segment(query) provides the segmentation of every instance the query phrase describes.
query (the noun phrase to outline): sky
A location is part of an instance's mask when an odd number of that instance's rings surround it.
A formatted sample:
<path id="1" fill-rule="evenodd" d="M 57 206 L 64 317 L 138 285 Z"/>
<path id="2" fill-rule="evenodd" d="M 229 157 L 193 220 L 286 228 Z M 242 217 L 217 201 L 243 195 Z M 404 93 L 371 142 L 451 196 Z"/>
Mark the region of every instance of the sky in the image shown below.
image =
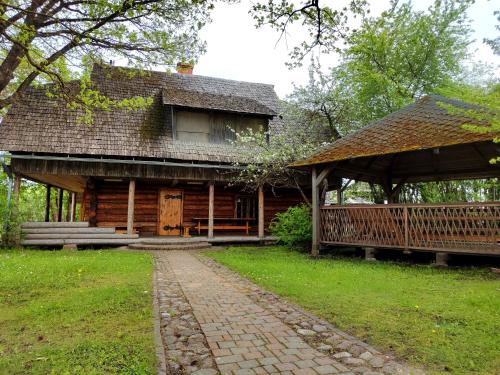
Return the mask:
<path id="1" fill-rule="evenodd" d="M 248 13 L 253 3 L 249 0 L 242 0 L 238 3 L 232 4 L 217 4 L 212 16 L 213 22 L 202 29 L 201 38 L 207 42 L 207 52 L 199 58 L 194 70 L 195 74 L 205 75 L 230 79 L 273 84 L 278 95 L 282 98 L 291 93 L 294 84 L 299 85 L 306 84 L 308 80 L 308 70 L 309 60 L 300 68 L 290 70 L 284 65 L 288 60 L 288 54 L 292 47 L 302 40 L 304 30 L 297 26 L 287 35 L 288 45 L 285 40 L 278 41 L 279 35 L 277 31 L 267 27 L 256 29 L 254 20 Z M 468 15 L 471 20 L 471 24 L 475 41 L 471 46 L 474 60 L 491 63 L 500 68 L 500 57 L 494 55 L 489 47 L 482 42 L 483 38 L 496 36 L 498 32 L 495 29 L 496 19 L 492 12 L 500 8 L 495 6 L 495 1 L 479 0 L 469 9 Z M 378 15 L 388 7 L 389 0 L 371 0 L 371 15 Z M 338 61 L 338 56 L 334 54 L 324 55 L 316 55 L 324 68 L 335 65 Z M 413 2 L 415 9 L 425 9 L 432 4 L 433 0 L 419 0 Z M 324 3 L 330 2 L 338 4 L 339 0 L 329 0 Z"/>

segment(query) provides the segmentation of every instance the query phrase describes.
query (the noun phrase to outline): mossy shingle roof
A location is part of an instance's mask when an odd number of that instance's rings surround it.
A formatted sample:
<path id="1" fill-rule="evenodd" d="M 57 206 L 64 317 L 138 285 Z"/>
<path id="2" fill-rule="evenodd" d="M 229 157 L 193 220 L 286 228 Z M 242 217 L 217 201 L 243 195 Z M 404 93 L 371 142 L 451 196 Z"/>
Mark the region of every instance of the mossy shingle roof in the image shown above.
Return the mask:
<path id="1" fill-rule="evenodd" d="M 0 125 L 0 150 L 15 152 L 26 152 L 85 155 L 164 158 L 170 159 L 229 163 L 239 159 L 241 152 L 229 144 L 188 143 L 173 139 L 164 103 L 186 107 L 201 108 L 258 115 L 273 116 L 278 112 L 278 99 L 272 85 L 237 81 L 195 75 L 173 74 L 154 71 L 132 74 L 133 70 L 96 64 L 92 74 L 92 82 L 100 92 L 116 100 L 139 96 L 153 98 L 153 105 L 144 110 L 113 109 L 109 111 L 96 110 L 92 126 L 83 124 L 79 120 L 82 112 L 68 108 L 65 102 L 49 98 L 44 89 L 30 88 L 10 110 Z M 281 127 L 281 120 L 277 117 L 269 121 L 271 129 Z M 189 92 L 192 98 L 189 102 Z"/>
<path id="2" fill-rule="evenodd" d="M 292 165 L 298 167 L 328 163 L 358 158 L 437 148 L 492 140 L 493 133 L 479 133 L 464 129 L 463 125 L 467 123 L 474 123 L 474 120 L 459 114 L 452 114 L 446 105 L 450 104 L 455 107 L 466 109 L 478 108 L 466 103 L 435 95 L 428 95 L 413 103 L 347 136 L 342 138 L 327 146 L 311 157 L 297 162 Z"/>

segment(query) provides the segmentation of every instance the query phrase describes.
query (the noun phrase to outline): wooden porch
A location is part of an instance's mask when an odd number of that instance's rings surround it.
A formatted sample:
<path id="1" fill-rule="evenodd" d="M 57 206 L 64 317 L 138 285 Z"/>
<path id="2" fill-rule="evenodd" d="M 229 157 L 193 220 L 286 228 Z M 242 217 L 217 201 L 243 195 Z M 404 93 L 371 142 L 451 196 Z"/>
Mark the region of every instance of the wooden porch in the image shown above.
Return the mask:
<path id="1" fill-rule="evenodd" d="M 415 205 L 392 204 L 386 205 L 366 205 L 322 206 L 320 210 L 320 243 L 331 245 L 357 246 L 373 248 L 393 248 L 405 250 L 427 251 L 447 253 L 461 253 L 491 255 L 500 255 L 500 202 L 487 203 Z"/>
<path id="2" fill-rule="evenodd" d="M 95 246 L 101 247 L 110 246 L 123 246 L 146 243 L 150 245 L 154 244 L 164 246 L 174 245 L 181 246 L 200 243 L 199 242 L 217 245 L 230 244 L 249 244 L 272 243 L 276 241 L 274 237 L 267 235 L 260 237 L 257 235 L 217 235 L 210 237 L 204 235 L 196 236 L 192 236 L 188 238 L 169 236 L 152 236 L 142 237 L 137 234 L 131 234 L 121 233 L 113 227 L 91 227 L 88 222 L 79 221 L 77 222 L 30 222 L 22 224 L 22 229 L 24 237 L 21 243 L 24 246 L 78 246 L 82 247 Z"/>

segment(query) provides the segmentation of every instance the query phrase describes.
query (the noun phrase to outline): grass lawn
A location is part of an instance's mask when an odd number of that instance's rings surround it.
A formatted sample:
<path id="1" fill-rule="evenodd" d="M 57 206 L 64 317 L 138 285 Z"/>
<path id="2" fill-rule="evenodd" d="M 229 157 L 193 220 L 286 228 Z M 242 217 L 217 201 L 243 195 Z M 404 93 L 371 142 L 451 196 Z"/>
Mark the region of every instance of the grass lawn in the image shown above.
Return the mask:
<path id="1" fill-rule="evenodd" d="M 418 366 L 425 366 L 430 372 L 441 373 L 468 374 L 472 373 L 491 374 L 500 374 L 500 279 L 487 270 L 475 269 L 435 269 L 428 266 L 408 265 L 385 262 L 372 263 L 361 260 L 345 258 L 332 258 L 312 260 L 305 254 L 291 251 L 283 247 L 251 248 L 239 248 L 234 247 L 223 251 L 204 253 L 210 257 L 248 277 L 257 283 L 325 318 L 342 329 L 363 339 L 382 350 L 391 351 L 408 362 Z"/>
<path id="2" fill-rule="evenodd" d="M 155 360 L 151 286 L 152 278 L 152 257 L 148 254 L 112 251 L 0 251 L 0 374 L 125 374 L 155 374 Z"/>

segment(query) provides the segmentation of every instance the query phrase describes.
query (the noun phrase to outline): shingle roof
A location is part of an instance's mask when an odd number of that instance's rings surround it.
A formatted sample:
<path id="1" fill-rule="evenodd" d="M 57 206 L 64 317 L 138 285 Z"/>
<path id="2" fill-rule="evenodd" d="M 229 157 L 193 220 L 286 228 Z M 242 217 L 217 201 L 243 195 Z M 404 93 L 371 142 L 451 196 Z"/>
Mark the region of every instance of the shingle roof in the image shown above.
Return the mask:
<path id="1" fill-rule="evenodd" d="M 0 125 L 0 150 L 15 152 L 29 152 L 86 155 L 141 157 L 163 158 L 194 161 L 231 162 L 240 159 L 241 152 L 231 145 L 181 142 L 172 139 L 172 128 L 166 125 L 162 97 L 163 91 L 172 92 L 179 90 L 196 93 L 199 98 L 196 105 L 202 105 L 201 97 L 205 95 L 210 98 L 225 96 L 241 98 L 259 109 L 267 108 L 275 114 L 278 110 L 278 100 L 272 85 L 228 80 L 195 75 L 173 74 L 152 71 L 133 75 L 133 70 L 109 66 L 95 65 L 91 80 L 99 91 L 113 99 L 122 99 L 136 96 L 153 97 L 154 103 L 145 110 L 133 111 L 122 109 L 114 109 L 110 111 L 95 111 L 94 124 L 90 126 L 79 123 L 78 119 L 83 112 L 68 109 L 65 103 L 60 100 L 49 99 L 44 89 L 30 88 L 10 110 Z M 270 129 L 281 126 L 281 120 L 277 117 L 270 121 Z"/>
<path id="2" fill-rule="evenodd" d="M 357 158 L 436 148 L 492 140 L 493 133 L 485 133 L 481 134 L 463 129 L 463 125 L 475 121 L 460 115 L 451 114 L 441 103 L 448 104 L 467 109 L 478 108 L 466 103 L 435 95 L 428 95 L 413 103 L 347 136 L 336 141 L 308 159 L 296 162 L 292 166 L 304 166 L 320 164 Z"/>
<path id="3" fill-rule="evenodd" d="M 238 113 L 255 114 L 271 116 L 277 115 L 276 111 L 261 103 L 254 99 L 242 96 L 211 93 L 186 90 L 176 89 L 165 89 L 163 92 L 163 103 L 176 106 L 201 109 L 207 109 L 231 112 Z"/>

